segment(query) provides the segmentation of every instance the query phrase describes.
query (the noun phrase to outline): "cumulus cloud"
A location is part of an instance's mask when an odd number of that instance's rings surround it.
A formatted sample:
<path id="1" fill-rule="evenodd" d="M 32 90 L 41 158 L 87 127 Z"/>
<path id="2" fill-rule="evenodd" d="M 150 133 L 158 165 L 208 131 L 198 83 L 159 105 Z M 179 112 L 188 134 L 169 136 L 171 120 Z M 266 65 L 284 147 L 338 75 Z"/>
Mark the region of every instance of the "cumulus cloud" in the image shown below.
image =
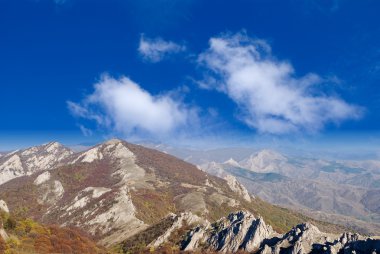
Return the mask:
<path id="1" fill-rule="evenodd" d="M 359 118 L 361 114 L 361 108 L 350 104 L 338 97 L 324 94 L 318 90 L 316 85 L 324 82 L 323 78 L 315 74 L 310 73 L 302 77 L 296 77 L 294 67 L 287 61 L 281 61 L 273 57 L 270 46 L 264 40 L 253 39 L 242 33 L 232 34 L 211 38 L 209 42 L 209 48 L 199 56 L 198 60 L 201 65 L 206 68 L 206 74 L 204 80 L 200 81 L 200 86 L 209 89 L 213 89 L 227 94 L 239 107 L 241 111 L 240 117 L 246 124 L 262 133 L 278 134 L 303 131 L 315 132 L 320 130 L 329 122 L 338 123 L 344 120 Z"/>
<path id="2" fill-rule="evenodd" d="M 132 135 L 140 132 L 155 135 L 167 135 L 175 132 L 178 128 L 189 124 L 197 118 L 196 110 L 184 104 L 180 99 L 176 99 L 175 93 L 169 93 L 157 95 L 152 95 L 130 79 L 126 77 L 116 79 L 106 75 L 102 77 L 100 81 L 94 85 L 94 92 L 88 95 L 79 103 L 68 101 L 67 104 L 69 109 L 72 114 L 78 117 L 96 121 L 98 125 L 124 135 Z"/>
<path id="3" fill-rule="evenodd" d="M 182 45 L 177 44 L 171 41 L 166 41 L 160 38 L 151 39 L 147 38 L 146 39 L 144 35 L 141 35 L 138 51 L 141 56 L 146 60 L 152 62 L 158 62 L 170 55 L 173 54 L 182 52 L 186 50 L 186 47 Z"/>

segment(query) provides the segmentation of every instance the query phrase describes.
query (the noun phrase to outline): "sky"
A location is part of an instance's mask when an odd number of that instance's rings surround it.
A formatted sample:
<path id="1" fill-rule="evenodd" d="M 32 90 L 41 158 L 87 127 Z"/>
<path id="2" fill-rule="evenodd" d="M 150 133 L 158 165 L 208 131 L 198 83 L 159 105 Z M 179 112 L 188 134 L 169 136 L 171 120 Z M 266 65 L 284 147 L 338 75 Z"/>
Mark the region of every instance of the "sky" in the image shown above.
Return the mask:
<path id="1" fill-rule="evenodd" d="M 208 0 L 0 0 L 0 151 L 13 149 L 55 140 L 71 145 L 92 144 L 115 136 L 135 142 L 140 140 L 206 147 L 233 145 L 288 145 L 303 147 L 370 149 L 380 151 L 380 36 L 380 2 L 375 0 L 350 1 L 346 0 Z"/>

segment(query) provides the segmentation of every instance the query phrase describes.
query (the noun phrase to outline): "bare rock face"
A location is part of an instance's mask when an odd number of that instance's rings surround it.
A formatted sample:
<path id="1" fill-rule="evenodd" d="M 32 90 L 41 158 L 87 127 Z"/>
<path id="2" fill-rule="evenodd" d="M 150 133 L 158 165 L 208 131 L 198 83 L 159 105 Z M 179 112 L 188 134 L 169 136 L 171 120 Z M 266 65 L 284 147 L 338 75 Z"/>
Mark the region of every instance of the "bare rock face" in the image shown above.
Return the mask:
<path id="1" fill-rule="evenodd" d="M 275 242 L 271 245 L 273 253 L 280 253 L 275 250 L 283 249 L 288 249 L 289 253 L 296 254 L 310 253 L 312 251 L 314 244 L 320 244 L 326 241 L 326 236 L 320 232 L 318 228 L 313 225 L 309 223 L 306 223 L 295 226 L 297 227 L 292 228 L 289 232 L 285 234 L 281 237 L 277 239 L 273 239 L 267 242 Z"/>
<path id="2" fill-rule="evenodd" d="M 204 225 L 209 225 L 208 221 L 190 212 L 185 212 L 178 215 L 174 214 L 173 213 L 168 215 L 173 220 L 173 224 L 160 236 L 151 243 L 148 245 L 154 247 L 158 247 L 162 244 L 166 242 L 173 233 L 177 230 L 181 228 L 185 225 L 191 225 L 195 224 Z"/>
<path id="3" fill-rule="evenodd" d="M 233 191 L 243 197 L 247 202 L 251 202 L 251 198 L 247 190 L 235 177 L 231 175 L 226 175 L 228 176 L 224 177 L 232 191 Z"/>
<path id="4" fill-rule="evenodd" d="M 32 147 L 22 150 L 18 150 L 4 155 L 0 157 L 0 184 L 7 182 L 15 178 L 27 175 L 30 175 L 36 172 L 44 170 L 49 170 L 57 166 L 64 160 L 74 153 L 69 149 L 57 142 L 52 142 L 39 146 Z"/>
<path id="5" fill-rule="evenodd" d="M 204 246 L 208 249 L 219 251 L 226 253 L 235 252 L 239 250 L 243 250 L 251 252 L 259 249 L 261 242 L 275 233 L 270 226 L 266 225 L 262 218 L 256 218 L 251 214 L 247 212 L 238 212 L 230 214 L 227 218 L 223 218 L 215 223 L 197 227 L 188 233 L 188 237 L 183 241 L 182 249 L 190 251 L 197 249 L 200 245 Z"/>
<path id="6" fill-rule="evenodd" d="M 108 161 L 103 167 L 103 171 L 110 170 L 105 177 L 110 180 L 102 182 L 95 183 L 97 176 L 91 176 L 92 180 L 80 187 L 79 191 L 73 195 L 67 197 L 55 195 L 59 199 L 54 202 L 48 203 L 49 207 L 44 217 L 51 220 L 59 213 L 59 221 L 64 226 L 74 225 L 83 228 L 92 235 L 101 235 L 100 243 L 107 246 L 119 242 L 147 226 L 144 222 L 136 218 L 136 208 L 132 201 L 130 194 L 132 188 L 135 188 L 138 181 L 144 179 L 145 175 L 145 170 L 135 164 L 136 156 L 119 140 L 111 140 L 81 153 L 75 154 L 69 158 L 67 164 L 71 165 L 75 168 L 79 165 L 86 167 Z M 39 187 L 39 189 L 48 187 L 56 184 L 57 180 L 47 176 L 46 172 L 37 177 L 33 182 L 43 182 Z M 84 173 L 77 175 L 80 184 L 81 178 L 85 177 Z M 110 164 L 113 168 L 108 168 Z M 54 188 L 51 188 L 55 194 Z M 62 187 L 62 195 L 64 191 Z"/>
<path id="7" fill-rule="evenodd" d="M 6 241 L 10 238 L 9 237 L 5 230 L 4 231 L 3 223 L 1 220 L 0 225 L 0 237 L 5 241 Z M 7 205 L 5 201 L 4 200 L 0 200 L 0 211 L 4 212 L 9 213 L 9 210 Z"/>
<path id="8" fill-rule="evenodd" d="M 247 212 L 236 212 L 212 224 L 203 225 L 193 228 L 184 239 L 181 248 L 185 251 L 207 250 L 218 251 L 225 253 L 233 253 L 240 250 L 252 253 L 269 254 L 296 254 L 319 253 L 324 254 L 367 253 L 380 253 L 380 239 L 366 238 L 357 234 L 345 233 L 338 235 L 321 232 L 317 227 L 309 223 L 305 223 L 298 225 L 285 234 L 281 235 L 273 231 L 271 227 L 266 225 L 262 218 L 256 218 L 251 214 Z"/>
<path id="9" fill-rule="evenodd" d="M 9 213 L 9 209 L 5 201 L 4 200 L 0 200 L 0 211 L 2 211 L 8 213 Z"/>
<path id="10" fill-rule="evenodd" d="M 136 157 L 121 140 L 110 140 L 88 150 L 75 154 L 63 148 L 57 143 L 53 143 L 20 151 L 7 157 L 17 156 L 20 160 L 20 177 L 23 173 L 26 177 L 13 179 L 0 186 L 0 193 L 7 192 L 4 196 L 10 208 L 16 210 L 22 207 L 27 207 L 29 212 L 26 216 L 31 216 L 44 223 L 78 227 L 97 238 L 101 244 L 108 246 L 121 241 L 147 226 L 144 222 L 136 217 L 137 210 L 132 201 L 130 192 L 136 187 L 147 186 L 145 179 L 146 171 L 136 164 Z M 44 163 L 27 163 L 32 161 Z M 50 156 L 57 158 L 50 160 Z M 38 158 L 33 161 L 29 158 Z M 20 195 L 19 199 L 14 193 Z M 23 203 L 23 199 L 29 201 Z M 25 166 L 29 170 L 24 170 Z"/>
<path id="11" fill-rule="evenodd" d="M 296 226 L 287 233 L 279 237 L 264 240 L 258 253 L 263 254 L 271 253 L 276 254 L 287 253 L 296 254 L 319 253 L 323 254 L 358 253 L 376 253 L 380 246 L 380 240 L 363 237 L 357 234 L 348 233 L 344 233 L 341 235 L 330 234 L 319 231 L 319 229 L 310 223 L 305 223 Z"/>

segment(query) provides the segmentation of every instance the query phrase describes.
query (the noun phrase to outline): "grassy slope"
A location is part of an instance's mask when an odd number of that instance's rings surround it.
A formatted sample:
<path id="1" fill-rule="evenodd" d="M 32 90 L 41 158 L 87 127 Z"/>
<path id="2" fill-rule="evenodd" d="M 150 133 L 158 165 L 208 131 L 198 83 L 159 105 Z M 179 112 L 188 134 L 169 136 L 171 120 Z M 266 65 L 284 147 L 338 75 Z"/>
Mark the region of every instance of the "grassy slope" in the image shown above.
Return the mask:
<path id="1" fill-rule="evenodd" d="M 255 213 L 262 216 L 264 218 L 265 222 L 272 226 L 277 232 L 282 233 L 289 231 L 292 227 L 301 223 L 309 222 L 315 225 L 322 231 L 330 233 L 341 233 L 348 230 L 348 229 L 342 226 L 334 224 L 313 219 L 304 215 L 297 213 L 286 208 L 284 208 L 270 204 L 258 198 L 255 198 L 252 203 L 251 206 Z"/>

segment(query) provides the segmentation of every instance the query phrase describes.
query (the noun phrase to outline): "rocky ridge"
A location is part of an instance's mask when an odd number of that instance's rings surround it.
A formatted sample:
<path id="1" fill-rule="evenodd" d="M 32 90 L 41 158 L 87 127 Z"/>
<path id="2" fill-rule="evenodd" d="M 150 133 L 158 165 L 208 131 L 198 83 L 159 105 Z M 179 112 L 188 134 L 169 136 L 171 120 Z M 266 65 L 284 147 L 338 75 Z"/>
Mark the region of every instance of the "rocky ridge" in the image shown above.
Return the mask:
<path id="1" fill-rule="evenodd" d="M 261 217 L 257 218 L 247 211 L 241 211 L 230 214 L 214 223 L 205 222 L 201 222 L 187 233 L 180 244 L 180 249 L 184 251 L 215 251 L 225 253 L 234 253 L 240 251 L 249 253 L 272 254 L 280 254 L 284 253 L 295 254 L 318 253 L 324 254 L 353 253 L 366 253 L 373 254 L 380 253 L 380 239 L 375 237 L 371 238 L 352 233 L 333 234 L 321 232 L 318 228 L 310 223 L 299 224 L 286 233 L 280 234 L 274 231 L 271 226 L 267 225 Z M 166 231 L 165 235 L 167 240 L 168 236 Z"/>
<path id="2" fill-rule="evenodd" d="M 135 253 L 137 250 L 132 247 L 131 242 L 138 242 L 142 239 L 148 240 L 150 251 L 160 251 L 163 246 L 171 246 L 171 249 L 187 252 L 202 253 L 213 253 L 217 252 L 226 253 L 283 254 L 344 254 L 348 253 L 365 254 L 373 254 L 380 253 L 380 237 L 367 237 L 354 233 L 347 232 L 338 234 L 328 233 L 322 232 L 314 225 L 308 222 L 299 224 L 295 226 L 287 232 L 281 234 L 277 232 L 269 225 L 260 216 L 256 217 L 248 211 L 237 211 L 212 223 L 197 216 L 191 213 L 187 213 L 178 215 L 171 214 L 155 226 L 151 227 L 135 236 L 123 244 L 123 249 L 124 253 Z M 151 234 L 158 231 L 162 233 L 157 235 Z M 148 237 L 154 235 L 154 240 Z M 185 227 L 185 231 L 180 230 Z"/>
<path id="3" fill-rule="evenodd" d="M 74 152 L 57 142 L 51 142 L 44 145 L 32 147 L 22 150 L 17 150 L 7 154 L 0 156 L 0 185 L 15 178 L 27 175 L 30 175 L 36 172 L 43 170 L 49 170 L 57 166 L 64 160 L 74 153 Z"/>
<path id="4" fill-rule="evenodd" d="M 274 234 L 272 227 L 266 225 L 262 218 L 260 217 L 256 219 L 253 215 L 247 212 L 237 212 L 229 215 L 225 218 L 223 218 L 212 224 L 208 224 L 197 227 L 189 232 L 186 238 L 183 242 L 181 248 L 186 251 L 193 251 L 199 249 L 201 245 L 204 248 L 222 252 L 236 252 L 239 250 L 243 250 L 248 252 L 252 252 L 258 249 L 263 241 L 270 236 Z"/>
<path id="5" fill-rule="evenodd" d="M 169 155 L 163 153 L 138 146 L 119 140 L 111 140 L 79 153 L 71 153 L 63 158 L 53 169 L 45 170 L 35 170 L 35 173 L 17 177 L 0 186 L 0 197 L 7 202 L 10 210 L 45 223 L 56 223 L 62 226 L 76 226 L 89 233 L 103 245 L 110 246 L 130 237 L 160 220 L 169 213 L 182 214 L 186 217 L 186 212 L 191 212 L 207 219 L 215 219 L 226 213 L 247 206 L 251 201 L 253 197 L 249 196 L 247 190 L 232 177 L 225 180 L 208 175 L 194 166 Z"/>

